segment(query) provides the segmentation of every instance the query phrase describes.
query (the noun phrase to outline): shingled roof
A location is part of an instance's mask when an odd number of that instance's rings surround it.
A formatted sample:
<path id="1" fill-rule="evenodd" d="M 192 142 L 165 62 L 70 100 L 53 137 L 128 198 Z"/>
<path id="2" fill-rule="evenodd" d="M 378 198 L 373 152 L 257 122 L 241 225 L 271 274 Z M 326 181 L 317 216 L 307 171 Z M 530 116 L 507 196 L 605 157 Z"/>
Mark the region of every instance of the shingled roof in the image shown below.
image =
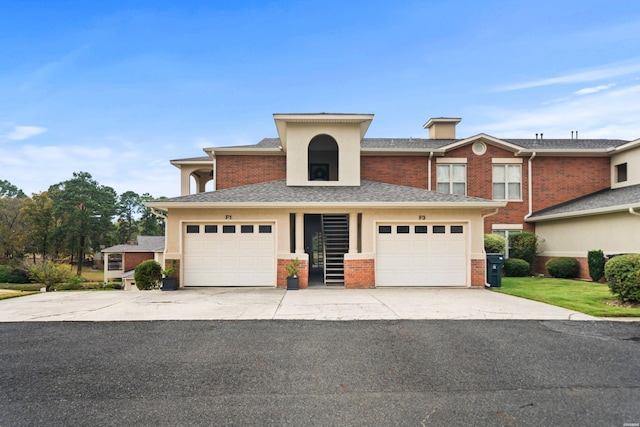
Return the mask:
<path id="1" fill-rule="evenodd" d="M 640 210 L 640 184 L 631 186 L 613 189 L 606 189 L 535 212 L 527 219 L 532 222 L 558 218 L 562 218 L 620 211 L 625 211 L 632 207 Z"/>
<path id="2" fill-rule="evenodd" d="M 165 236 L 137 236 L 137 244 L 122 244 L 113 246 L 102 250 L 102 252 L 163 252 L 165 244 Z"/>
<path id="3" fill-rule="evenodd" d="M 430 205 L 434 206 L 443 205 L 464 207 L 481 206 L 494 207 L 503 206 L 504 203 L 480 198 L 448 194 L 410 187 L 395 185 L 372 181 L 362 180 L 360 186 L 287 186 L 285 179 L 267 182 L 172 198 L 157 200 L 148 205 L 155 207 L 170 208 L 174 206 L 186 204 L 215 206 L 217 204 L 259 204 L 264 205 L 327 204 L 331 203 L 344 205 L 348 204 L 361 205 L 387 204 L 400 206 L 408 204 Z"/>
<path id="4" fill-rule="evenodd" d="M 560 149 L 561 150 L 584 150 L 594 149 L 598 150 L 605 149 L 614 148 L 629 142 L 629 141 L 617 139 L 501 139 L 504 141 L 527 150 L 537 149 L 548 150 Z M 395 149 L 399 150 L 412 149 L 436 150 L 467 139 L 439 139 L 417 138 L 363 138 L 361 145 L 362 149 Z M 279 138 L 264 138 L 259 143 L 250 145 L 217 147 L 212 149 L 220 148 L 227 149 L 282 148 Z M 203 160 L 209 160 L 208 157 Z"/>

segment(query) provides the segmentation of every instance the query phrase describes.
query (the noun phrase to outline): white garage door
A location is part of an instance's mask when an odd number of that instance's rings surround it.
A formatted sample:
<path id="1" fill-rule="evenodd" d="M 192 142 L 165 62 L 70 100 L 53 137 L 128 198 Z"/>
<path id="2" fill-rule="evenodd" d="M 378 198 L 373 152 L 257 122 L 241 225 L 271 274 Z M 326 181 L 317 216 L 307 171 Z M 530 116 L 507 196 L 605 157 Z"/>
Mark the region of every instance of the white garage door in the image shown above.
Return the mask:
<path id="1" fill-rule="evenodd" d="M 276 286 L 275 228 L 273 224 L 225 224 L 187 224 L 184 230 L 183 267 L 184 286 Z"/>
<path id="2" fill-rule="evenodd" d="M 376 232 L 376 286 L 452 286 L 456 287 L 467 286 L 468 269 L 467 224 L 428 225 L 422 224 L 378 224 Z"/>

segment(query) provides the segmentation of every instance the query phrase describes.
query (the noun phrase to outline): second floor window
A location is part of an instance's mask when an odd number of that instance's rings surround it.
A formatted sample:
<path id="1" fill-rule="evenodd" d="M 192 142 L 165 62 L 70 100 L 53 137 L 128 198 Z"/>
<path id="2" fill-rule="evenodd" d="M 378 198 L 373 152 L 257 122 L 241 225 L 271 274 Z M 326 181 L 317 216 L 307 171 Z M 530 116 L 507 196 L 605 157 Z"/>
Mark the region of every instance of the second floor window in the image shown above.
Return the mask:
<path id="1" fill-rule="evenodd" d="M 466 195 L 466 165 L 462 164 L 437 164 L 437 191 L 443 193 L 447 193 L 461 195 Z"/>
<path id="2" fill-rule="evenodd" d="M 492 179 L 493 185 L 493 199 L 498 200 L 522 200 L 522 168 L 520 164 L 494 164 L 493 167 Z"/>
<path id="3" fill-rule="evenodd" d="M 112 254 L 108 254 L 108 271 L 118 271 L 123 270 L 123 255 L 120 253 L 114 253 Z"/>

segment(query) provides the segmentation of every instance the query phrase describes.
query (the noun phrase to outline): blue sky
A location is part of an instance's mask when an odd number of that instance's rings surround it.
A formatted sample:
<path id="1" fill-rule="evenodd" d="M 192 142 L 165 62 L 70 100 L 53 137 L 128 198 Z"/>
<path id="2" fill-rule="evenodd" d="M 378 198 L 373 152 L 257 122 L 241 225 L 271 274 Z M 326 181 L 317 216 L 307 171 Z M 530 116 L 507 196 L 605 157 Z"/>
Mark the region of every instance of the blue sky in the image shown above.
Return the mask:
<path id="1" fill-rule="evenodd" d="M 129 190 L 160 196 L 179 196 L 179 171 L 168 163 L 170 159 L 201 156 L 203 147 L 252 144 L 276 135 L 273 113 L 331 112 L 376 114 L 367 137 L 428 137 L 422 126 L 430 117 L 462 117 L 457 136 L 465 137 L 484 132 L 500 138 L 532 138 L 541 131 L 548 138 L 567 138 L 577 129 L 581 138 L 640 139 L 640 4 L 637 0 L 475 1 L 193 1 L 21 1 L 3 0 L 0 14 L 0 175 L 29 194 L 46 190 L 49 185 L 71 178 L 73 171 L 88 171 L 100 184 L 112 186 L 119 194 Z"/>

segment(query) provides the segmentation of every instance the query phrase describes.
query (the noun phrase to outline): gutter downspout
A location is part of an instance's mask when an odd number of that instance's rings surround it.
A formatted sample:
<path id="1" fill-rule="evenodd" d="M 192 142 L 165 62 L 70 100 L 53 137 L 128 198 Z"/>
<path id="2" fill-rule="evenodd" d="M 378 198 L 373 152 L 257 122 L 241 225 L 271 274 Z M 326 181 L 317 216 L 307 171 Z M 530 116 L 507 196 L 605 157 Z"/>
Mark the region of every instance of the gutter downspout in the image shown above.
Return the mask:
<path id="1" fill-rule="evenodd" d="M 631 207 L 630 207 L 628 211 L 629 211 L 629 213 L 633 215 L 640 216 L 640 212 L 635 211 L 635 208 Z"/>
<path id="2" fill-rule="evenodd" d="M 431 181 L 432 181 L 431 177 L 432 171 L 432 163 L 431 165 L 433 155 L 434 153 L 432 150 L 429 155 L 428 164 L 428 190 L 431 191 L 432 186 Z"/>
<path id="3" fill-rule="evenodd" d="M 217 164 L 215 155 L 214 154 L 213 161 L 213 165 L 212 163 L 213 171 L 212 177 L 213 183 L 213 191 L 216 191 L 217 187 Z"/>
<path id="4" fill-rule="evenodd" d="M 536 157 L 537 153 L 538 152 L 533 152 L 528 161 L 528 189 L 529 207 L 529 211 L 527 215 L 525 215 L 524 219 L 527 220 L 532 214 L 532 202 L 533 204 L 532 197 L 533 193 L 532 186 L 532 162 L 535 157 Z"/>

